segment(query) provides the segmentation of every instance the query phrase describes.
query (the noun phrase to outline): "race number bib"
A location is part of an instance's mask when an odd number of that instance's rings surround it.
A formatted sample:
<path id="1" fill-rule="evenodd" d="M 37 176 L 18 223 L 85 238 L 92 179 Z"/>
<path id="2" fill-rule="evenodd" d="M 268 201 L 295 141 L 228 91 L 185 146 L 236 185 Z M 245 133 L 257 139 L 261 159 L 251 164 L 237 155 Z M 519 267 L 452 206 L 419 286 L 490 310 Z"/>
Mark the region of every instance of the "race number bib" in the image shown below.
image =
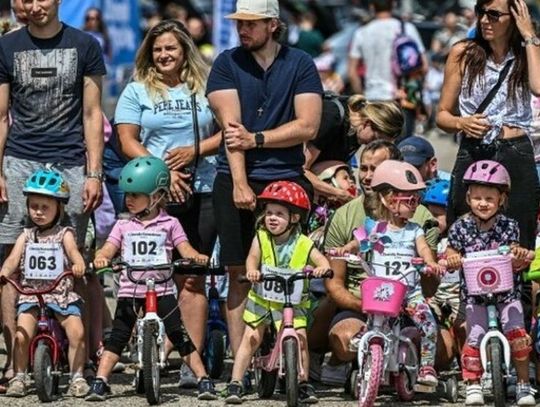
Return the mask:
<path id="1" fill-rule="evenodd" d="M 411 261 L 414 256 L 412 255 L 401 254 L 396 252 L 397 253 L 385 253 L 373 256 L 373 268 L 377 276 L 396 279 L 400 279 L 408 285 L 412 287 L 416 285 L 417 276 L 415 272 L 405 273 L 411 270 L 412 265 Z M 406 274 L 406 280 L 402 276 Z"/>
<path id="2" fill-rule="evenodd" d="M 55 279 L 64 272 L 64 255 L 62 245 L 59 243 L 30 243 L 26 246 L 25 253 L 24 271 L 26 279 L 53 280 Z"/>
<path id="3" fill-rule="evenodd" d="M 266 300 L 281 303 L 285 303 L 284 289 L 281 283 L 274 281 L 265 281 L 259 284 L 260 288 L 259 294 Z M 286 269 L 263 265 L 262 264 L 261 270 L 262 274 L 274 274 L 286 278 L 299 271 L 299 270 Z M 304 280 L 298 280 L 294 282 L 293 289 L 290 298 L 292 304 L 296 305 L 301 303 L 304 285 Z"/>
<path id="4" fill-rule="evenodd" d="M 136 232 L 128 232 L 125 237 L 123 255 L 124 261 L 133 266 L 148 266 L 168 263 L 165 244 L 166 240 L 166 233 L 157 231 L 138 231 Z"/>

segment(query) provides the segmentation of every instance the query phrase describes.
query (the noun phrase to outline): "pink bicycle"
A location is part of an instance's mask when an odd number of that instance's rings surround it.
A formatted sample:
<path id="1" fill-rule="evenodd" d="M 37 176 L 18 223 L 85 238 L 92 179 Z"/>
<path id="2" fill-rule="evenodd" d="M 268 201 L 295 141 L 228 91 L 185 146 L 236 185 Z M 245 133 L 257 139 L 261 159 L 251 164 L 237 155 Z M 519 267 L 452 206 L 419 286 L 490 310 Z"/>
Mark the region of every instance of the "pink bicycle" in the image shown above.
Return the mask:
<path id="1" fill-rule="evenodd" d="M 298 374 L 304 375 L 303 365 L 299 339 L 293 324 L 294 312 L 294 306 L 300 302 L 300 295 L 303 290 L 303 281 L 315 278 L 310 274 L 311 268 L 285 277 L 284 273 L 280 273 L 278 268 L 272 268 L 276 273 L 262 274 L 260 281 L 264 287 L 265 291 L 272 293 L 272 301 L 283 302 L 283 319 L 280 330 L 276 333 L 272 323 L 265 334 L 261 345 L 255 355 L 252 363 L 254 371 L 258 394 L 260 398 L 270 398 L 274 393 L 277 377 L 284 377 L 287 403 L 287 407 L 296 407 L 298 403 L 298 395 L 299 391 Z M 333 273 L 330 269 L 323 278 L 332 278 Z M 250 282 L 246 278 L 242 277 L 240 282 Z"/>

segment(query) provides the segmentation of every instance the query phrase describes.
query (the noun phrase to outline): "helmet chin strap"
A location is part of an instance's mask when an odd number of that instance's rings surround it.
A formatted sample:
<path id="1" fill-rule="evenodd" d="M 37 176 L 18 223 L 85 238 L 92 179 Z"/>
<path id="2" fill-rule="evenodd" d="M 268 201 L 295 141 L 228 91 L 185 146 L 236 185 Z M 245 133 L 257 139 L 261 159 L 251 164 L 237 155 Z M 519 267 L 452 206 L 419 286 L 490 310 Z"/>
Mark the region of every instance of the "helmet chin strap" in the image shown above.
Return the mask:
<path id="1" fill-rule="evenodd" d="M 158 204 L 164 197 L 164 194 L 161 194 L 161 195 L 158 199 L 153 202 L 151 202 L 149 206 L 139 212 L 134 214 L 133 217 L 137 218 L 137 219 L 141 220 L 150 214 L 151 212 Z"/>

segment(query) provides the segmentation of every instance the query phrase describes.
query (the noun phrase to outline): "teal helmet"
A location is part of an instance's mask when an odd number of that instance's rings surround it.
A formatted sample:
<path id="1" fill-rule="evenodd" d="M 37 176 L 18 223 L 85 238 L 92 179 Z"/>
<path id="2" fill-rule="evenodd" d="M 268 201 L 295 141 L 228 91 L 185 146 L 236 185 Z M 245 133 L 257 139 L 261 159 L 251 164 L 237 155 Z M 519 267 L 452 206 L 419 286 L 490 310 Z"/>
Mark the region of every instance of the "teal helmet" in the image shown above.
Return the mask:
<path id="1" fill-rule="evenodd" d="M 26 181 L 23 190 L 23 195 L 36 194 L 48 196 L 56 198 L 64 203 L 68 201 L 70 196 L 70 192 L 68 184 L 58 172 L 48 169 L 41 169 L 34 172 Z"/>
<path id="2" fill-rule="evenodd" d="M 154 156 L 138 157 L 128 162 L 123 168 L 120 174 L 119 185 L 123 192 L 128 193 L 138 193 L 148 195 L 152 195 L 161 190 L 168 191 L 170 183 L 170 173 L 168 168 L 164 161 Z"/>

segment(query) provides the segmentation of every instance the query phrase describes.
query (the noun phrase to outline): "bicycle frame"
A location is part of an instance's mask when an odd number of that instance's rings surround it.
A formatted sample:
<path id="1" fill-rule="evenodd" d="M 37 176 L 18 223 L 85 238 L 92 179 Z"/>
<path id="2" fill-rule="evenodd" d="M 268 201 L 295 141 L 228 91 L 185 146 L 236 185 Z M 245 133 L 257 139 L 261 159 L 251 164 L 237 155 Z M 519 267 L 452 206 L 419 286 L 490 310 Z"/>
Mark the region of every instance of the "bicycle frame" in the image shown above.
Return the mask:
<path id="1" fill-rule="evenodd" d="M 295 281 L 300 280 L 309 279 L 310 275 L 303 272 L 293 274 L 287 278 L 271 274 L 263 275 L 261 281 L 266 281 L 273 280 L 282 286 L 285 299 L 283 310 L 283 319 L 279 330 L 276 335 L 276 341 L 270 354 L 256 358 L 254 362 L 255 367 L 261 368 L 269 372 L 278 369 L 278 375 L 282 378 L 285 374 L 283 361 L 283 344 L 287 338 L 294 338 L 298 350 L 297 354 L 298 358 L 297 362 L 299 375 L 303 377 L 306 373 L 303 368 L 303 357 L 300 348 L 300 339 L 294 327 L 294 306 L 291 301 L 291 293 L 293 290 L 293 285 Z"/>
<path id="2" fill-rule="evenodd" d="M 482 382 L 484 382 L 491 387 L 491 371 L 489 368 L 487 352 L 487 346 L 491 338 L 498 338 L 501 342 L 503 346 L 503 353 L 505 365 L 505 373 L 508 377 L 510 373 L 509 369 L 511 361 L 511 351 L 509 343 L 507 339 L 499 328 L 499 316 L 497 308 L 494 302 L 496 298 L 491 294 L 489 294 L 487 300 L 488 330 L 481 341 L 480 346 L 480 357 L 483 369 Z"/>
<path id="3" fill-rule="evenodd" d="M 3 279 L 12 285 L 16 291 L 23 295 L 32 295 L 38 297 L 39 315 L 37 324 L 38 328 L 38 332 L 31 341 L 29 347 L 29 354 L 30 366 L 34 368 L 35 352 L 40 341 L 44 341 L 51 350 L 52 363 L 56 366 L 61 362 L 67 361 L 67 355 L 68 343 L 67 338 L 59 322 L 53 317 L 49 316 L 45 301 L 43 295 L 48 293 L 55 289 L 64 278 L 73 276 L 72 272 L 64 272 L 57 277 L 49 286 L 41 290 L 20 286 L 19 283 L 9 278 Z M 62 373 L 56 371 L 50 373 L 57 374 Z"/>

